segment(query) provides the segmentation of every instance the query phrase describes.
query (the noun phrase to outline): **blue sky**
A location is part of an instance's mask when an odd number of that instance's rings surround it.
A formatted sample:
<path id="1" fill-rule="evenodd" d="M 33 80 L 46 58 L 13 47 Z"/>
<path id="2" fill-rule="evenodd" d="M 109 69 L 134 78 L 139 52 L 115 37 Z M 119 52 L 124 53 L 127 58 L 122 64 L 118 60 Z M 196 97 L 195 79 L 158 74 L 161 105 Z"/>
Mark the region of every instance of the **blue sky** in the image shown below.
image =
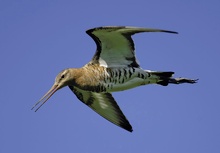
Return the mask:
<path id="1" fill-rule="evenodd" d="M 107 1 L 96 0 L 92 1 L 78 0 L 73 1 L 67 0 L 60 1 L 40 0 L 36 1 L 20 0 L 0 0 L 0 67 L 1 73 L 0 78 L 1 82 L 0 103 L 0 152 L 5 153 L 19 152 L 26 153 L 50 152 L 57 153 L 63 152 L 67 153 L 74 152 L 108 153 L 137 152 L 160 153 L 220 153 L 220 102 L 219 98 L 220 54 L 220 12 L 219 8 L 220 2 L 216 0 L 208 1 L 183 1 L 141 0 L 133 1 L 125 0 L 119 1 L 115 0 Z M 91 60 L 96 48 L 95 43 L 85 32 L 89 28 L 107 25 L 124 25 L 156 28 L 177 31 L 178 35 L 162 33 L 150 33 L 138 34 L 133 37 L 136 45 L 136 52 L 142 68 L 152 70 L 175 71 L 175 77 L 199 78 L 199 84 L 171 85 L 167 87 L 152 85 L 144 86 L 121 92 L 113 93 L 116 100 L 133 127 L 134 132 L 130 133 L 112 124 L 105 120 L 79 101 L 71 91 L 67 88 L 60 90 L 36 113 L 30 109 L 52 85 L 56 76 L 61 70 L 71 67 L 81 67 Z"/>

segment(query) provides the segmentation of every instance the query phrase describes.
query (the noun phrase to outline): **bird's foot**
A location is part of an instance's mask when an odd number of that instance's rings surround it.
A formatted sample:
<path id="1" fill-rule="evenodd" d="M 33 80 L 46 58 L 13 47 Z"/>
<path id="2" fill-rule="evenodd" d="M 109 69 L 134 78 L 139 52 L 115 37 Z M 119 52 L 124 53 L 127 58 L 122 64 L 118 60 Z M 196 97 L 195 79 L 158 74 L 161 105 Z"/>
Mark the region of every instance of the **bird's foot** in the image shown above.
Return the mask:
<path id="1" fill-rule="evenodd" d="M 169 83 L 175 84 L 188 83 L 192 83 L 190 84 L 198 83 L 196 82 L 200 79 L 193 79 L 183 78 L 179 77 L 181 78 L 171 78 L 169 81 Z"/>

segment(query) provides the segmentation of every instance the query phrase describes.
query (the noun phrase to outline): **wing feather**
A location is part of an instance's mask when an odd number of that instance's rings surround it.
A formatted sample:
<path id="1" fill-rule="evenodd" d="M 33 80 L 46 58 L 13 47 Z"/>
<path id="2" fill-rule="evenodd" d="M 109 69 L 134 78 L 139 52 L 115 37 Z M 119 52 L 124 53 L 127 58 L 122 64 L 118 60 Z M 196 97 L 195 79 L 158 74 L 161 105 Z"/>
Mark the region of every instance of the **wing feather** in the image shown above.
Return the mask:
<path id="1" fill-rule="evenodd" d="M 126 118 L 122 111 L 120 109 L 116 102 L 110 93 L 99 93 L 87 91 L 82 90 L 73 86 L 69 86 L 69 87 L 74 93 L 80 101 L 81 101 L 92 109 L 100 115 L 114 124 L 131 132 L 132 132 L 132 127 L 129 122 Z"/>
<path id="2" fill-rule="evenodd" d="M 129 66 L 136 67 L 140 67 L 137 61 L 135 54 L 135 48 L 134 43 L 131 37 L 134 34 L 144 32 L 162 32 L 173 33 L 177 33 L 177 32 L 165 30 L 156 29 L 144 28 L 135 27 L 119 26 L 108 26 L 106 27 L 101 27 L 90 29 L 86 31 L 88 35 L 92 37 L 95 42 L 97 46 L 97 50 L 91 62 L 89 63 L 96 64 L 100 64 L 100 66 L 109 67 L 125 67 Z"/>

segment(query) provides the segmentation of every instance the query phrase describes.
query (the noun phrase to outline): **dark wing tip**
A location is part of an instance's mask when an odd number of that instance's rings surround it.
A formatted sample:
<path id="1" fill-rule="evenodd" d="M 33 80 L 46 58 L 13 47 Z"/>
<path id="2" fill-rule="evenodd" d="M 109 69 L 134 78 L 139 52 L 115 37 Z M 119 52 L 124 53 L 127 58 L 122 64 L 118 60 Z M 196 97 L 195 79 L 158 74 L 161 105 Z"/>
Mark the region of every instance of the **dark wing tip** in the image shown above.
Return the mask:
<path id="1" fill-rule="evenodd" d="M 124 124 L 119 126 L 121 126 L 121 127 L 130 132 L 134 131 L 133 130 L 131 125 L 129 124 L 125 124 L 127 125 Z"/>
<path id="2" fill-rule="evenodd" d="M 130 132 L 134 131 L 133 130 L 131 125 L 127 119 L 126 119 L 124 115 L 120 117 L 120 124 L 119 122 L 118 126 Z"/>
<path id="3" fill-rule="evenodd" d="M 162 30 L 161 32 L 171 33 L 174 34 L 178 34 L 178 32 L 166 30 Z"/>

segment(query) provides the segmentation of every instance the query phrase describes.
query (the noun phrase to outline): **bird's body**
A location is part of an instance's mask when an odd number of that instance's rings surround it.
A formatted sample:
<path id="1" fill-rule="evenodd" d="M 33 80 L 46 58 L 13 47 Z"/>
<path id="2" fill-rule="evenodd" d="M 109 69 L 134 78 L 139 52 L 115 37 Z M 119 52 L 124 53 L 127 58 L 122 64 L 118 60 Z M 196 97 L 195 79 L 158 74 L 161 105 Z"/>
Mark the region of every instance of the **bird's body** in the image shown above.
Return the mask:
<path id="1" fill-rule="evenodd" d="M 95 40 L 97 46 L 97 50 L 92 60 L 87 64 L 81 68 L 72 68 L 66 69 L 59 73 L 52 88 L 36 104 L 33 108 L 41 102 L 43 103 L 35 110 L 37 111 L 55 92 L 63 87 L 68 86 L 73 91 L 77 98 L 95 111 L 103 117 L 115 124 L 129 131 L 132 131 L 132 127 L 122 112 L 111 94 L 112 92 L 121 91 L 148 84 L 157 84 L 166 86 L 170 83 L 176 84 L 185 83 L 196 83 L 196 80 L 181 78 L 172 78 L 173 72 L 161 72 L 146 70 L 142 69 L 137 62 L 134 49 L 135 49 L 131 35 L 142 32 L 162 32 L 175 33 L 177 32 L 155 29 L 133 27 L 100 27 L 98 28 L 91 29 L 86 32 Z"/>
<path id="2" fill-rule="evenodd" d="M 141 69 L 141 68 L 128 67 L 112 68 L 101 67 L 97 64 L 91 65 L 92 64 L 88 64 L 82 68 L 76 69 L 67 69 L 71 74 L 72 72 L 72 76 L 75 76 L 73 84 L 74 84 L 74 86 L 83 90 L 86 90 L 94 92 L 112 92 L 121 91 L 136 87 L 142 85 L 144 85 L 152 83 L 156 83 L 159 78 L 155 76 L 151 76 L 151 73 Z"/>

